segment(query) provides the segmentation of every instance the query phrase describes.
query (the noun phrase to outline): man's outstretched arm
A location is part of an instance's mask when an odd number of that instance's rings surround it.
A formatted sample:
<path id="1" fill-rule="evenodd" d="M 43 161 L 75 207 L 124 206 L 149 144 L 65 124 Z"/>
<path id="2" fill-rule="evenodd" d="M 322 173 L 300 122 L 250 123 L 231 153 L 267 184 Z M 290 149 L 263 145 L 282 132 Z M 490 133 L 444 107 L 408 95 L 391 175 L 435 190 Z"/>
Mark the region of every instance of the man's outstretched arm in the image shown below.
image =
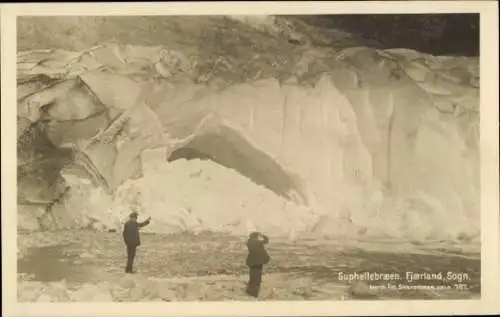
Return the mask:
<path id="1" fill-rule="evenodd" d="M 263 239 L 262 243 L 263 241 L 263 244 L 265 244 L 269 243 L 269 238 L 265 235 L 263 234 L 261 235 Z"/>
<path id="2" fill-rule="evenodd" d="M 147 226 L 150 222 L 151 221 L 151 217 L 148 217 L 145 221 L 137 223 L 140 228 Z"/>

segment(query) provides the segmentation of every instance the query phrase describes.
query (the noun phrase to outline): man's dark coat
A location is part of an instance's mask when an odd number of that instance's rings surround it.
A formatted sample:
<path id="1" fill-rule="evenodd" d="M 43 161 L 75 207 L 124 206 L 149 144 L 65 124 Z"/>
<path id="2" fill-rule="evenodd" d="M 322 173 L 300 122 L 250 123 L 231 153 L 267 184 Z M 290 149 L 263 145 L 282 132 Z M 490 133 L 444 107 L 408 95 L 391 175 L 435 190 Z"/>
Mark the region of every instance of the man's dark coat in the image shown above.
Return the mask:
<path id="1" fill-rule="evenodd" d="M 269 263 L 270 257 L 267 252 L 265 248 L 265 244 L 269 242 L 268 236 L 263 236 L 264 240 L 263 241 L 253 238 L 248 239 L 247 243 L 247 247 L 249 252 L 246 261 L 247 266 L 251 266 L 250 267 L 258 265 L 263 265 Z"/>
<path id="2" fill-rule="evenodd" d="M 147 220 L 143 222 L 138 222 L 134 219 L 130 219 L 130 220 L 126 222 L 124 226 L 123 235 L 124 241 L 127 246 L 138 246 L 141 244 L 140 239 L 139 228 L 143 227 L 149 224 L 151 220 Z"/>

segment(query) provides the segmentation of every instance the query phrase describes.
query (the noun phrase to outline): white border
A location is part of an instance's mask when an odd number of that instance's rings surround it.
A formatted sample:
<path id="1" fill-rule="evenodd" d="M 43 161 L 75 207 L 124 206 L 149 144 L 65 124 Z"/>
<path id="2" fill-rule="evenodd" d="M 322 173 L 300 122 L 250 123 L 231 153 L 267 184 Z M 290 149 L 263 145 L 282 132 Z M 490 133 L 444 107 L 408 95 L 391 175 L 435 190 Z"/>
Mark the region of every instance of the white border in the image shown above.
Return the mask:
<path id="1" fill-rule="evenodd" d="M 300 2 L 265 2 L 181 3 L 152 3 L 20 4 L 1 4 L 1 32 L 2 105 L 1 109 L 2 149 L 2 294 L 3 298 L 2 315 L 26 317 L 33 316 L 207 316 L 307 316 L 376 315 L 479 314 L 500 313 L 500 262 L 499 233 L 500 229 L 499 208 L 499 176 L 498 68 L 498 7 L 495 1 L 396 1 L 322 2 L 304 1 Z M 102 304 L 94 303 L 34 304 L 16 303 L 16 190 L 16 156 L 15 152 L 16 106 L 16 15 L 220 15 L 265 14 L 384 13 L 481 13 L 481 95 L 481 179 L 482 271 L 482 300 L 449 301 L 344 301 L 227 302 L 155 303 L 116 303 Z"/>

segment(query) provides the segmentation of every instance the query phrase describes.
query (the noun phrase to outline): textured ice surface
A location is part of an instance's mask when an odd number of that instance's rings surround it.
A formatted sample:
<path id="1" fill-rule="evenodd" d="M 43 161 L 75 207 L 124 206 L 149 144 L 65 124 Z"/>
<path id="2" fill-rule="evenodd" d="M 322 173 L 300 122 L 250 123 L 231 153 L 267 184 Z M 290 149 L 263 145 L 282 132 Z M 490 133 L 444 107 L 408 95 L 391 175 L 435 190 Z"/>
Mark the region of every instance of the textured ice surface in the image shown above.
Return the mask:
<path id="1" fill-rule="evenodd" d="M 293 50 L 276 38 L 261 41 L 264 32 L 297 32 L 269 18 L 245 21 L 255 28 L 243 28 L 237 20 L 205 20 L 209 23 L 229 23 L 236 28 L 234 33 L 207 35 L 205 52 L 190 42 L 168 46 L 103 45 L 78 52 L 59 49 L 18 53 L 18 88 L 22 93 L 18 105 L 19 130 L 22 144 L 19 166 L 37 166 L 43 159 L 32 160 L 40 153 L 55 153 L 48 161 L 62 162 L 55 149 L 30 151 L 34 147 L 21 139 L 37 123 L 39 134 L 57 148 L 73 149 L 72 165 L 65 163 L 62 173 L 71 190 L 44 213 L 34 207 L 19 209 L 23 219 L 45 217 L 21 226 L 24 230 L 33 230 L 88 226 L 98 228 L 116 227 L 135 205 L 155 219 L 148 231 L 175 232 L 181 230 L 227 230 L 240 233 L 257 228 L 273 234 L 294 236 L 303 231 L 321 235 L 397 237 L 415 240 L 430 239 L 471 239 L 479 235 L 479 118 L 478 59 L 433 56 L 406 49 L 378 50 L 366 47 L 354 47 L 337 50 L 309 46 Z M 34 178 L 26 171 L 18 182 L 23 189 L 23 203 L 47 203 L 62 195 L 60 186 L 43 186 L 44 182 L 54 184 L 58 172 Z M 144 150 L 154 147 L 161 148 L 163 158 L 145 164 Z M 255 39 L 253 49 L 244 50 L 235 45 L 244 35 Z M 211 160 L 179 160 L 166 164 L 170 154 L 182 158 L 190 155 Z M 48 167 L 55 171 L 61 164 L 54 163 Z M 227 51 L 214 53 L 215 46 Z M 215 45 L 216 38 L 226 45 Z"/>

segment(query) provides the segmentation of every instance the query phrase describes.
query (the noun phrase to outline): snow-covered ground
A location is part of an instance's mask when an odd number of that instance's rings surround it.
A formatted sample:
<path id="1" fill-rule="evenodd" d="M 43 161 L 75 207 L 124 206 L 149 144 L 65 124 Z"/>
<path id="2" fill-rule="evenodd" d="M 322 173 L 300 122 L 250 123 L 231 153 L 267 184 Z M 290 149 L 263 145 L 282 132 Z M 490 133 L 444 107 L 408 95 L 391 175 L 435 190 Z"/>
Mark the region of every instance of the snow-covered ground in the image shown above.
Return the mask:
<path id="1" fill-rule="evenodd" d="M 126 256 L 120 233 L 97 233 L 90 231 L 64 231 L 64 232 L 21 235 L 19 240 L 22 253 L 18 263 L 19 277 L 18 297 L 20 301 L 140 301 L 229 300 L 251 300 L 244 292 L 249 271 L 244 263 L 246 255 L 245 238 L 204 232 L 195 235 L 190 233 L 167 235 L 144 234 L 136 261 L 138 273 L 132 276 L 125 275 L 123 269 Z M 373 241 L 302 239 L 292 243 L 286 239 L 272 239 L 268 247 L 272 260 L 265 268 L 260 300 L 340 300 L 373 298 L 386 299 L 453 299 L 478 298 L 480 294 L 480 266 L 479 245 L 472 245 L 466 250 L 464 246 L 439 243 L 432 245 L 420 245 L 382 241 Z M 395 285 L 449 285 L 451 289 L 415 290 L 397 290 L 373 288 L 388 283 L 381 281 L 344 281 L 339 278 L 339 273 L 368 272 L 390 273 L 419 272 L 435 273 L 439 271 L 469 274 L 467 281 L 422 281 L 411 283 L 404 281 L 394 282 Z M 463 289 L 457 289 L 459 284 L 465 285 Z"/>

